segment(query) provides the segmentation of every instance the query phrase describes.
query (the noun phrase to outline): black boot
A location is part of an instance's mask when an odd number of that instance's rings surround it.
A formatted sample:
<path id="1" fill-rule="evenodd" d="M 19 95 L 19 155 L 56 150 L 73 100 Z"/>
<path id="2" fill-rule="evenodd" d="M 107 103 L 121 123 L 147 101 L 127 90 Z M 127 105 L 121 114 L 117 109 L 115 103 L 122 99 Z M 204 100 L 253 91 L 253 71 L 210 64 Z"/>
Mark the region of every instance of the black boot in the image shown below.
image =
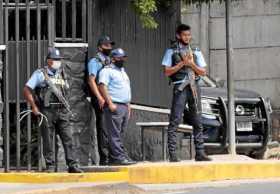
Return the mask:
<path id="1" fill-rule="evenodd" d="M 109 163 L 109 159 L 107 158 L 105 159 L 100 160 L 99 165 L 102 166 L 107 166 Z"/>
<path id="2" fill-rule="evenodd" d="M 204 150 L 197 150 L 196 153 L 195 160 L 198 161 L 212 161 L 212 159 L 208 157 Z"/>
<path id="3" fill-rule="evenodd" d="M 127 160 L 136 164 L 137 162 L 133 160 L 128 156 L 126 156 L 126 158 Z"/>
<path id="4" fill-rule="evenodd" d="M 49 165 L 47 164 L 45 169 L 43 170 L 46 172 L 51 173 L 55 172 L 55 166 L 53 165 Z"/>
<path id="5" fill-rule="evenodd" d="M 83 173 L 84 171 L 80 169 L 77 165 L 72 165 L 74 166 L 69 166 L 68 168 L 68 172 L 71 173 Z"/>
<path id="6" fill-rule="evenodd" d="M 121 160 L 110 160 L 109 165 L 116 166 L 131 165 L 136 164 L 136 161 L 125 159 Z"/>
<path id="7" fill-rule="evenodd" d="M 180 162 L 180 160 L 177 156 L 176 152 L 173 152 L 169 153 L 169 161 L 172 162 Z"/>

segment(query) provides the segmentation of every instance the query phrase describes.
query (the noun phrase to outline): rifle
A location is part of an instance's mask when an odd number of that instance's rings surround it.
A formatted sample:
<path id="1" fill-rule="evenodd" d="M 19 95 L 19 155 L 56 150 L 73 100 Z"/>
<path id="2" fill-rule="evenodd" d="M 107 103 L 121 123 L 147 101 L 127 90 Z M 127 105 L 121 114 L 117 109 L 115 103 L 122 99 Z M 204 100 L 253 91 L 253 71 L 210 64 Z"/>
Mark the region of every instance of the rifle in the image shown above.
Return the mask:
<path id="1" fill-rule="evenodd" d="M 193 70 L 189 67 L 185 67 L 187 72 L 187 75 L 188 79 L 186 79 L 183 83 L 182 82 L 178 88 L 179 91 L 183 91 L 185 87 L 189 85 L 190 84 L 191 86 L 194 85 L 195 80 L 194 78 L 194 74 Z M 194 55 L 193 54 L 192 50 L 189 44 L 189 49 L 188 47 L 189 53 L 190 55 Z M 185 53 L 181 52 L 180 51 L 180 55 L 182 59 L 185 57 Z"/>
<path id="2" fill-rule="evenodd" d="M 71 115 L 72 116 L 74 116 L 74 114 L 71 110 L 70 105 L 65 98 L 61 92 L 52 82 L 49 78 L 49 77 L 46 70 L 44 72 L 44 76 L 47 84 L 50 88 L 50 90 L 58 99 L 64 106 L 66 109 Z M 49 102 L 47 102 L 48 104 L 45 103 L 45 105 L 49 105 Z M 46 97 L 49 97 L 47 94 Z M 49 95 L 51 94 L 50 92 Z"/>
<path id="3" fill-rule="evenodd" d="M 192 94 L 193 95 L 195 102 L 196 105 L 197 103 L 197 93 L 195 83 L 196 85 L 195 80 L 195 78 L 193 70 L 189 67 L 185 67 L 187 72 L 187 75 L 188 79 L 187 79 L 182 83 L 179 85 L 178 89 L 179 91 L 183 91 L 189 84 L 192 92 Z M 193 52 L 189 43 L 189 47 L 188 50 L 190 55 L 193 55 Z M 181 52 L 180 51 L 180 55 L 182 59 L 185 57 L 185 53 Z"/>

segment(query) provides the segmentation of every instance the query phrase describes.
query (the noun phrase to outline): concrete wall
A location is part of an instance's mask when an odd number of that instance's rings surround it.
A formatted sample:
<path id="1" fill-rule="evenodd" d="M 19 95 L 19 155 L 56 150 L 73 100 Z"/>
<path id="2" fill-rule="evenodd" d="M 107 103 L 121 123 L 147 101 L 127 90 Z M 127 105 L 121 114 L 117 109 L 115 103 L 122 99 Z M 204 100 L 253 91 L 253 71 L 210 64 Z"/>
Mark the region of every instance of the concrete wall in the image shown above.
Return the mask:
<path id="1" fill-rule="evenodd" d="M 130 156 L 137 161 L 141 161 L 141 144 L 140 127 L 135 124 L 138 122 L 164 122 L 168 121 L 169 116 L 166 112 L 166 110 L 160 111 L 156 109 L 145 107 L 148 109 L 146 110 L 140 109 L 133 106 L 132 108 L 132 112 L 128 127 L 126 131 L 124 131 L 123 137 L 124 141 L 124 145 L 128 152 Z M 145 152 L 145 156 L 146 160 L 151 161 L 158 161 L 162 160 L 162 133 L 158 130 L 147 130 L 144 136 Z M 177 133 L 177 152 L 181 159 L 190 159 L 190 148 L 189 139 L 184 137 L 182 133 Z M 165 138 L 167 141 L 167 136 Z M 191 152 L 194 153 L 194 150 Z"/>
<path id="2" fill-rule="evenodd" d="M 271 98 L 272 105 L 274 110 L 280 110 L 280 14 L 280 0 L 240 0 L 232 3 L 233 7 L 232 11 L 234 58 L 234 63 L 235 81 L 236 87 L 253 90 L 259 92 L 262 96 Z M 226 67 L 225 44 L 225 7 L 224 3 L 220 4 L 218 0 L 210 4 L 202 4 L 201 6 L 193 5 L 187 7 L 182 5 L 182 22 L 191 25 L 193 31 L 194 43 L 200 46 L 206 57 L 209 67 L 209 74 L 213 77 L 218 77 L 226 81 Z"/>

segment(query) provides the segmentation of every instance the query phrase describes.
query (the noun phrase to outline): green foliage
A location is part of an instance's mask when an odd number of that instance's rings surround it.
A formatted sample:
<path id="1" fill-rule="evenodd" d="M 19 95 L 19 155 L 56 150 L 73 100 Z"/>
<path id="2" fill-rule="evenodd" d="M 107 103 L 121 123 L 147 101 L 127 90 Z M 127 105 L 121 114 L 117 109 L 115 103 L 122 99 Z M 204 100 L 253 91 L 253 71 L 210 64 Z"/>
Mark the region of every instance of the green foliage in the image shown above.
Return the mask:
<path id="1" fill-rule="evenodd" d="M 153 16 L 153 14 L 155 14 L 160 6 L 164 7 L 168 7 L 172 5 L 175 1 L 179 1 L 177 0 L 133 0 L 133 6 L 136 12 L 140 19 L 143 28 L 154 29 L 158 28 L 158 24 Z M 207 3 L 215 1 L 216 0 L 181 0 L 188 5 L 191 4 L 196 4 Z M 219 3 L 226 1 L 224 0 L 218 0 L 221 2 Z"/>
<path id="2" fill-rule="evenodd" d="M 157 23 L 152 15 L 152 14 L 156 12 L 157 10 L 156 0 L 135 0 L 133 3 L 135 9 L 137 14 L 138 14 L 143 27 L 146 28 L 154 29 L 158 27 L 158 23 Z"/>

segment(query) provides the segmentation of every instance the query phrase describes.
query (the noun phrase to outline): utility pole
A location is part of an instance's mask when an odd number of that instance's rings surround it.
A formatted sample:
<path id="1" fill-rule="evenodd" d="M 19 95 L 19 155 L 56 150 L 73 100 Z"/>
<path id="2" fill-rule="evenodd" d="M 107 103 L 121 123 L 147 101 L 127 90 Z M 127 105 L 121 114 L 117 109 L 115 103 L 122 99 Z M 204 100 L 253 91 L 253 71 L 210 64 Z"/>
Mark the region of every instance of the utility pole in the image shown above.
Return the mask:
<path id="1" fill-rule="evenodd" d="M 232 38 L 233 40 L 232 31 L 232 22 L 231 15 L 232 11 L 231 0 L 226 0 L 226 5 L 225 3 L 226 11 L 226 46 L 227 76 L 227 86 L 228 112 L 228 122 L 229 142 L 229 153 L 232 155 L 236 155 L 236 143 L 235 138 L 236 140 L 235 129 L 235 112 L 234 91 L 234 82 L 233 59 L 233 55 Z"/>

